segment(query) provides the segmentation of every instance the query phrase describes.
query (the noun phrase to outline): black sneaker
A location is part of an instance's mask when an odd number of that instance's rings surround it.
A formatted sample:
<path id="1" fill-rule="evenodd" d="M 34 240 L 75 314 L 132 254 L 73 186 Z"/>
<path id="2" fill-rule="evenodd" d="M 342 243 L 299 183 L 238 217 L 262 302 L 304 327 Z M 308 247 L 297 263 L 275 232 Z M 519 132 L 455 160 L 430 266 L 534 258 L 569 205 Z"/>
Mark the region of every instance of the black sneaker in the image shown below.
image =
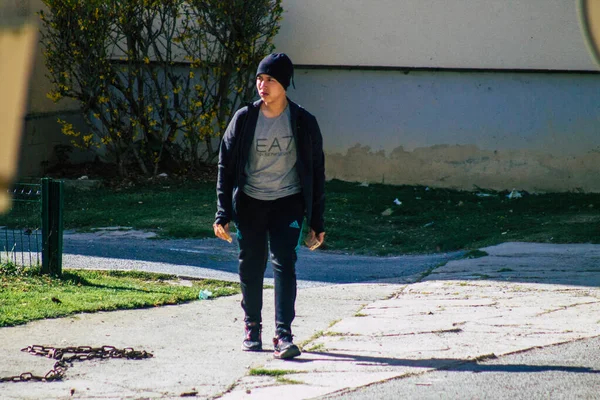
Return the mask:
<path id="1" fill-rule="evenodd" d="M 245 337 L 242 346 L 242 351 L 261 351 L 262 349 L 261 330 L 262 328 L 260 323 L 250 323 L 245 325 Z"/>
<path id="2" fill-rule="evenodd" d="M 292 339 L 292 335 L 281 335 L 273 339 L 274 349 L 274 358 L 281 359 L 291 359 L 300 355 L 301 353 L 299 347 L 293 343 Z"/>

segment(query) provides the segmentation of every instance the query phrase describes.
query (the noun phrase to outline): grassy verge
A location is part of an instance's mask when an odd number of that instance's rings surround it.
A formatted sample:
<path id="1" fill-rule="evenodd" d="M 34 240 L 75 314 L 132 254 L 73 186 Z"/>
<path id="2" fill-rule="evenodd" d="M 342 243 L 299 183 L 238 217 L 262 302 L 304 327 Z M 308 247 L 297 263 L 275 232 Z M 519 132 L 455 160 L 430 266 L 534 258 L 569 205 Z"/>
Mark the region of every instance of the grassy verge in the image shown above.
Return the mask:
<path id="1" fill-rule="evenodd" d="M 478 248 L 508 241 L 521 241 L 559 243 L 600 243 L 600 194 L 570 193 L 555 193 L 531 195 L 525 194 L 520 198 L 507 198 L 508 192 L 478 191 L 462 191 L 447 189 L 432 189 L 420 186 L 403 186 L 371 185 L 367 187 L 333 180 L 328 186 L 327 222 L 329 248 L 362 253 L 383 254 L 424 253 Z M 393 203 L 397 198 L 401 205 Z"/>
<path id="2" fill-rule="evenodd" d="M 239 293 L 239 284 L 209 280 L 183 281 L 175 276 L 132 271 L 111 271 L 67 270 L 61 279 L 45 276 L 41 276 L 33 271 L 23 271 L 14 274 L 14 269 L 4 266 L 0 271 L 0 327 L 17 325 L 40 319 L 61 317 L 83 312 L 92 312 L 151 307 L 188 302 L 197 299 L 200 290 L 205 289 L 212 291 L 212 298 Z"/>
<path id="3" fill-rule="evenodd" d="M 66 190 L 64 208 L 64 225 L 66 229 L 88 230 L 98 227 L 121 226 L 144 230 L 154 231 L 163 237 L 185 238 L 214 236 L 212 226 L 216 209 L 215 183 L 180 184 L 174 183 L 159 184 L 118 189 L 110 189 L 102 188 L 89 191 L 81 191 L 72 189 Z"/>
<path id="4" fill-rule="evenodd" d="M 508 241 L 522 241 L 560 243 L 600 243 L 600 194 L 576 193 L 556 193 L 528 195 L 515 199 L 508 199 L 507 192 L 479 191 L 463 191 L 447 189 L 432 189 L 421 186 L 400 186 L 373 184 L 366 187 L 353 183 L 334 180 L 326 184 L 327 203 L 326 216 L 326 249 L 353 253 L 382 255 L 426 253 L 478 248 Z M 163 237 L 187 238 L 192 237 L 213 237 L 212 226 L 215 209 L 215 183 L 197 183 L 192 185 L 164 185 L 115 191 L 99 190 L 92 192 L 69 191 L 66 198 L 65 227 L 77 229 L 117 225 L 157 231 Z M 393 203 L 397 198 L 401 205 Z"/>
<path id="5" fill-rule="evenodd" d="M 334 180 L 326 183 L 326 241 L 324 249 L 360 254 L 386 255 L 427 253 L 479 248 L 508 241 L 522 241 L 556 243 L 600 243 L 600 194 L 586 193 L 553 193 L 532 195 L 524 194 L 522 198 L 511 199 L 507 197 L 508 192 L 454 190 L 429 188 L 422 186 L 401 186 L 374 184 L 365 187 L 355 183 Z M 66 191 L 65 206 L 65 229 L 88 230 L 97 227 L 120 226 L 157 232 L 162 238 L 200 238 L 213 236 L 212 227 L 215 210 L 215 184 L 211 182 L 182 184 L 166 183 L 118 189 L 97 189 L 87 192 L 70 189 Z M 0 216 L 0 226 L 9 224 L 10 216 Z"/>

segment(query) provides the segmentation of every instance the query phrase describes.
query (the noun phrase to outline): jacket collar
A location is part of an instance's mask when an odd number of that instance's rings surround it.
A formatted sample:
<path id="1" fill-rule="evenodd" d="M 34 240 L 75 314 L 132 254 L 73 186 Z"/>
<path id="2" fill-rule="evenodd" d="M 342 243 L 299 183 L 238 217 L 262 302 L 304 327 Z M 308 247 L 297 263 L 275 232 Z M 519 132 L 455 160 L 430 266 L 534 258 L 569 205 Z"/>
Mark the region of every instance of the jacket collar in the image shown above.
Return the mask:
<path id="1" fill-rule="evenodd" d="M 293 119 L 297 113 L 300 106 L 294 102 L 288 97 L 287 98 L 286 96 L 290 110 L 290 112 Z M 262 99 L 260 99 L 255 101 L 250 105 L 253 107 L 257 110 L 259 110 L 262 103 Z"/>

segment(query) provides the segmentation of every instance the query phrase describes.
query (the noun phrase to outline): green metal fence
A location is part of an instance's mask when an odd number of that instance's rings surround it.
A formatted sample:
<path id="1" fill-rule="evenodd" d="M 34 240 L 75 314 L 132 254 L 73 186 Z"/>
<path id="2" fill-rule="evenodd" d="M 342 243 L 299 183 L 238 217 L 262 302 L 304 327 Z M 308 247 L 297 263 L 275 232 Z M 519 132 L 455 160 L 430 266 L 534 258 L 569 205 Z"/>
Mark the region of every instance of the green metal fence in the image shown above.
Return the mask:
<path id="1" fill-rule="evenodd" d="M 11 264 L 22 266 L 41 266 L 42 237 L 41 222 L 41 184 L 16 184 L 9 192 L 12 198 L 12 207 L 7 214 L 0 218 L 0 263 Z"/>
<path id="2" fill-rule="evenodd" d="M 43 178 L 39 184 L 23 183 L 16 184 L 9 192 L 12 198 L 12 208 L 4 215 L 0 215 L 0 264 L 12 264 L 16 266 L 33 267 L 40 267 L 42 273 L 57 275 L 61 275 L 62 271 L 63 225 L 62 219 L 63 199 L 63 185 L 61 181 L 55 181 L 49 178 Z"/>

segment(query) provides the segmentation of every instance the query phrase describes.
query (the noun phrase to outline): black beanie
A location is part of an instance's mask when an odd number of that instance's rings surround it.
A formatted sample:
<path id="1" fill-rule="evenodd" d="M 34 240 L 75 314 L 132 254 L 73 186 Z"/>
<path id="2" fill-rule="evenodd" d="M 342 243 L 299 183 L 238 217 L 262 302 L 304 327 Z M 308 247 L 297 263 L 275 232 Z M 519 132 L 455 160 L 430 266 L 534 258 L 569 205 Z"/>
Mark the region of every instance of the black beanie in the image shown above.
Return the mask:
<path id="1" fill-rule="evenodd" d="M 293 64 L 289 57 L 283 53 L 274 53 L 265 57 L 260 63 L 257 69 L 256 76 L 263 74 L 267 74 L 273 77 L 287 90 L 291 80 L 293 81 Z"/>

